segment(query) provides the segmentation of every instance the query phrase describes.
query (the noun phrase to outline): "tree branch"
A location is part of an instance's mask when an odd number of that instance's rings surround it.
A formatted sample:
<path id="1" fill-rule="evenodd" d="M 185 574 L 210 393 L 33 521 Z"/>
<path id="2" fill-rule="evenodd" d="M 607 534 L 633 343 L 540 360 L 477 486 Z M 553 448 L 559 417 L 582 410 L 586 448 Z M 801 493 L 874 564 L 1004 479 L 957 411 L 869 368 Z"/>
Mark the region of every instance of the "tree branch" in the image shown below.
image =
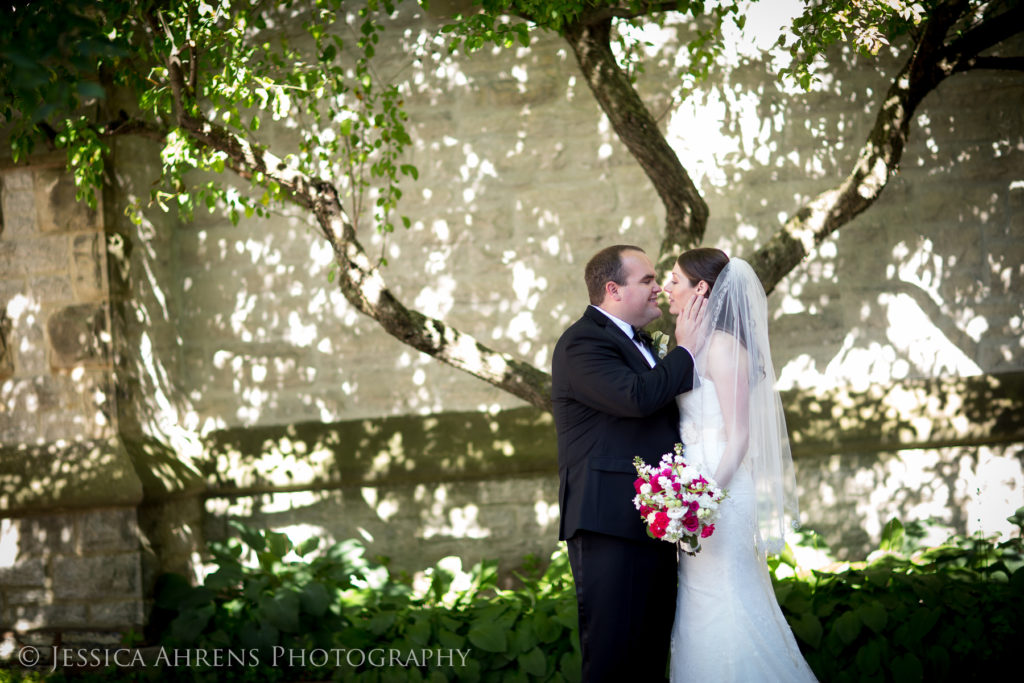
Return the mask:
<path id="1" fill-rule="evenodd" d="M 895 77 L 887 93 L 868 139 L 862 148 L 852 171 L 839 185 L 816 196 L 795 214 L 750 260 L 769 294 L 782 278 L 800 263 L 812 249 L 875 203 L 897 170 L 907 143 L 911 121 L 917 105 L 951 73 L 945 55 L 944 40 L 950 29 L 963 15 L 969 4 L 966 0 L 945 3 L 936 9 L 918 36 L 910 57 Z"/>
<path id="2" fill-rule="evenodd" d="M 993 57 L 980 58 L 980 53 L 1024 31 L 1024 5 L 1018 5 L 1001 14 L 987 18 L 981 23 L 959 37 L 943 50 L 941 58 L 945 62 L 944 66 L 950 73 L 976 68 L 1008 68 L 996 66 L 977 67 L 978 60 L 988 61 L 1000 59 Z M 1003 58 L 1019 62 L 1021 58 Z M 1011 66 L 1012 69 L 1019 69 L 1019 66 Z"/>
<path id="3" fill-rule="evenodd" d="M 159 142 L 164 140 L 169 130 L 165 128 L 143 120 L 129 118 L 123 111 L 121 118 L 98 126 L 97 133 L 100 137 L 113 137 L 129 135 L 137 136 Z"/>
<path id="4" fill-rule="evenodd" d="M 978 57 L 971 60 L 965 60 L 964 65 L 959 71 L 974 70 L 999 70 L 1024 71 L 1024 57 L 1008 57 L 1004 58 L 994 57 Z"/>
<path id="5" fill-rule="evenodd" d="M 610 46 L 611 20 L 592 22 L 588 15 L 566 28 L 565 38 L 572 48 L 585 78 L 599 104 L 609 119 L 614 130 L 652 182 L 666 209 L 666 226 L 660 254 L 673 255 L 686 248 L 696 246 L 702 240 L 708 217 L 708 208 L 674 151 L 668 144 L 655 121 L 615 59 Z M 659 258 L 658 268 L 665 269 Z"/>
<path id="6" fill-rule="evenodd" d="M 182 114 L 178 123 L 198 143 L 227 155 L 229 166 L 243 177 L 250 179 L 258 174 L 280 186 L 291 200 L 314 213 L 321 230 L 333 248 L 340 275 L 339 284 L 344 296 L 356 309 L 377 321 L 385 331 L 404 343 L 434 358 L 477 377 L 541 409 L 550 411 L 550 376 L 528 364 L 483 345 L 473 337 L 443 323 L 404 306 L 389 290 L 382 275 L 356 238 L 355 230 L 345 215 L 336 188 L 329 183 L 312 179 L 302 172 L 288 167 L 280 158 L 221 127 L 194 115 Z M 181 78 L 181 70 L 171 73 L 172 78 Z M 183 91 L 180 87 L 172 88 L 176 96 Z M 182 103 L 175 103 L 176 110 L 183 110 Z"/>
<path id="7" fill-rule="evenodd" d="M 613 18 L 626 19 L 631 19 L 642 16 L 664 12 L 677 11 L 679 2 L 668 0 L 660 2 L 644 2 L 633 4 L 628 4 L 606 7 L 597 7 L 586 13 L 584 21 L 587 26 L 594 26 Z"/>

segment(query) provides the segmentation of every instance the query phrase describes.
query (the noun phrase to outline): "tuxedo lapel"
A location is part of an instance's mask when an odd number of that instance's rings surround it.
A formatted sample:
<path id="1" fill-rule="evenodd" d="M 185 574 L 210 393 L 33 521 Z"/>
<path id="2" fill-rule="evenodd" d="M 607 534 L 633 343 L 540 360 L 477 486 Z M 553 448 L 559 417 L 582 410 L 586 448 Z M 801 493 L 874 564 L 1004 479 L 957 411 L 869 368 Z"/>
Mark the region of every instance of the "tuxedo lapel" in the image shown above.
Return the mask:
<path id="1" fill-rule="evenodd" d="M 603 329 L 605 335 L 621 348 L 624 356 L 627 360 L 630 367 L 638 372 L 648 371 L 652 368 L 632 338 L 628 337 L 624 331 L 603 313 L 588 305 L 584 315 L 598 326 Z M 655 361 L 657 364 L 657 358 L 655 354 Z"/>

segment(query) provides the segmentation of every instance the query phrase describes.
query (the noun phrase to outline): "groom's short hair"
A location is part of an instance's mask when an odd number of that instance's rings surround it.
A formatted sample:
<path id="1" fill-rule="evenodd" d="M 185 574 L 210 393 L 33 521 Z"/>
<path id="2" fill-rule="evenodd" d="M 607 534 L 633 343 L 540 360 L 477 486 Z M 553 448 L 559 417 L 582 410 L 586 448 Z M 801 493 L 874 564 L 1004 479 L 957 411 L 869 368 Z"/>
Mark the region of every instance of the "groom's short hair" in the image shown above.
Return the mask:
<path id="1" fill-rule="evenodd" d="M 620 285 L 625 285 L 621 254 L 630 250 L 645 253 L 643 249 L 630 245 L 614 245 L 605 248 L 595 254 L 588 262 L 585 268 L 584 278 L 587 286 L 590 303 L 596 306 L 603 302 L 605 294 L 605 284 L 610 281 Z"/>

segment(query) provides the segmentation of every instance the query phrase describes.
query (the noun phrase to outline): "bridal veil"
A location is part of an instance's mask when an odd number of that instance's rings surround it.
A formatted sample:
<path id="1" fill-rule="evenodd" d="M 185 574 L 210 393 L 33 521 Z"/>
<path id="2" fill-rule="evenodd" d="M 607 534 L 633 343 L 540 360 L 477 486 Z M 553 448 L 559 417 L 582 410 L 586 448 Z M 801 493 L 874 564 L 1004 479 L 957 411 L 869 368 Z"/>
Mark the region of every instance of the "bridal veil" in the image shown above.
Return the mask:
<path id="1" fill-rule="evenodd" d="M 705 333 L 695 355 L 696 369 L 699 376 L 713 380 L 721 407 L 728 446 L 714 475 L 725 488 L 739 467 L 747 468 L 755 485 L 758 532 L 757 546 L 760 555 L 781 552 L 786 532 L 799 526 L 796 487 L 790 447 L 769 346 L 766 296 L 763 287 L 750 265 L 741 259 L 732 258 L 720 273 L 711 291 L 705 314 Z M 712 412 L 700 411 L 704 416 Z"/>

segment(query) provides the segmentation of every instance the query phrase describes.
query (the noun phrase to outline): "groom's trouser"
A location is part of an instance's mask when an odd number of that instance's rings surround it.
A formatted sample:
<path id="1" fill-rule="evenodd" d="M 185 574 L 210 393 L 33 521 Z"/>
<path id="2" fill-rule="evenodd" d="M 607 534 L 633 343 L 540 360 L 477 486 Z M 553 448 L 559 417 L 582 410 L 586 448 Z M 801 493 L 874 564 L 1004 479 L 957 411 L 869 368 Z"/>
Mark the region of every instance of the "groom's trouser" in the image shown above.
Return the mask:
<path id="1" fill-rule="evenodd" d="M 640 541 L 579 530 L 566 544 L 577 593 L 583 682 L 608 681 L 664 681 L 676 602 L 677 573 L 675 545 L 666 542 Z"/>

